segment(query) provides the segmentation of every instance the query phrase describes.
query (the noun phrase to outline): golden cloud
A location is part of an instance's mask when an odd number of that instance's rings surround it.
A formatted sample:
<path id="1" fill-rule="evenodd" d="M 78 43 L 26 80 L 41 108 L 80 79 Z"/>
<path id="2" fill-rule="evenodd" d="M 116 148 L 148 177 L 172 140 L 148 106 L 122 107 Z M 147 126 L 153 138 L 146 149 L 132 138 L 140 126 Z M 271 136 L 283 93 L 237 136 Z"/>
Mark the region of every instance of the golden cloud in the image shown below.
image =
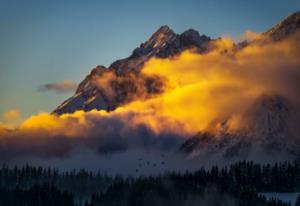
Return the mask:
<path id="1" fill-rule="evenodd" d="M 184 51 L 178 56 L 167 59 L 154 58 L 148 61 L 142 70 L 142 76 L 159 76 L 164 82 L 164 92 L 145 98 L 145 94 L 140 97 L 134 97 L 132 101 L 110 112 L 93 110 L 88 112 L 80 111 L 71 114 L 55 115 L 44 113 L 34 115 L 23 122 L 17 131 L 12 132 L 1 128 L 1 137 L 7 137 L 12 136 L 16 139 L 22 136 L 33 140 L 42 139 L 47 142 L 52 138 L 63 137 L 69 140 L 81 138 L 85 139 L 85 143 L 94 148 L 107 141 L 111 144 L 113 138 L 114 144 L 125 143 L 126 147 L 131 144 L 135 145 L 141 142 L 145 145 L 155 142 L 157 139 L 171 136 L 176 137 L 188 137 L 196 132 L 205 130 L 214 131 L 225 121 L 229 122 L 229 129 L 236 130 L 244 127 L 243 116 L 255 101 L 263 94 L 275 93 L 288 98 L 296 108 L 300 108 L 299 94 L 300 82 L 300 35 L 299 33 L 286 40 L 278 42 L 268 43 L 257 42 L 249 45 L 245 48 L 237 49 L 233 41 L 228 38 L 214 41 L 211 46 L 213 50 L 204 54 L 199 54 L 192 51 Z M 105 86 L 107 94 L 113 92 L 107 88 L 110 84 L 107 80 L 118 81 L 113 74 L 107 73 L 107 78 L 96 81 L 100 88 Z M 9 112 L 7 116 L 18 117 L 17 113 Z M 91 140 L 98 139 L 97 143 Z"/>
<path id="2" fill-rule="evenodd" d="M 194 131 L 208 129 L 212 124 L 218 120 L 236 120 L 239 116 L 243 114 L 256 99 L 263 94 L 275 93 L 286 96 L 295 102 L 298 96 L 300 74 L 299 41 L 299 34 L 281 42 L 262 44 L 258 42 L 236 51 L 232 40 L 228 39 L 221 39 L 214 42 L 214 50 L 205 54 L 197 54 L 190 51 L 186 51 L 174 58 L 170 59 L 153 59 L 146 63 L 142 73 L 149 75 L 155 75 L 164 77 L 167 81 L 167 89 L 164 94 L 159 97 L 156 104 L 160 113 L 185 124 L 189 130 Z"/>

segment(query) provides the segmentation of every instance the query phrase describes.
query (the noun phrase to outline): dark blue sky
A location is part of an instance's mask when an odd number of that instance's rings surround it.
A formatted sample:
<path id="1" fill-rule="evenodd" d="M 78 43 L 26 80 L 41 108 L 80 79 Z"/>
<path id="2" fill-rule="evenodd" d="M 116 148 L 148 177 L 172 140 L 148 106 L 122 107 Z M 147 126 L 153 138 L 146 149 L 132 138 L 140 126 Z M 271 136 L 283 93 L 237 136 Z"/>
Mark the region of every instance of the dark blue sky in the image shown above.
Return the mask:
<path id="1" fill-rule="evenodd" d="M 224 35 L 238 36 L 248 29 L 258 32 L 266 30 L 291 13 L 300 10 L 300 0 L 254 0 L 250 1 L 236 0 L 220 1 L 166 0 L 139 1 L 119 0 L 95 1 L 91 0 L 83 1 L 75 0 L 71 1 L 55 0 L 48 1 L 36 0 L 0 0 L 0 93 L 1 97 L 0 114 L 12 108 L 20 109 L 25 117 L 40 111 L 51 111 L 71 94 L 58 94 L 54 92 L 39 92 L 37 88 L 44 84 L 68 79 L 78 82 L 82 80 L 92 67 L 98 64 L 108 65 L 115 60 L 129 55 L 134 48 L 144 41 L 159 27 L 166 24 L 170 26 L 175 32 L 180 33 L 189 28 L 193 28 L 204 34 L 213 37 L 218 37 Z"/>

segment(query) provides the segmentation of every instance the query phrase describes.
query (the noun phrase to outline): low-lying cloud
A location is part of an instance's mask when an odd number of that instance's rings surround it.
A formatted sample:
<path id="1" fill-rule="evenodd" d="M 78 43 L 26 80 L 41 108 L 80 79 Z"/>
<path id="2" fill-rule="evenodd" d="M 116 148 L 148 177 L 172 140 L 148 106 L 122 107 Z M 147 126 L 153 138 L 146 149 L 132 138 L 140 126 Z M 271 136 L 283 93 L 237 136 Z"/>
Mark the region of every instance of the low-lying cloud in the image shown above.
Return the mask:
<path id="1" fill-rule="evenodd" d="M 140 114 L 121 108 L 110 113 L 103 111 L 94 111 L 87 112 L 79 111 L 72 114 L 68 114 L 57 116 L 46 113 L 41 113 L 31 117 L 22 123 L 18 129 L 14 130 L 9 130 L 2 127 L 0 131 L 0 153 L 1 160 L 7 161 L 24 156 L 24 155 L 41 157 L 45 158 L 54 157 L 67 157 L 75 150 L 89 150 L 99 154 L 108 154 L 125 151 L 129 148 L 143 148 L 145 149 L 158 148 L 162 150 L 168 150 L 183 141 L 180 135 L 181 125 L 169 120 L 165 117 L 161 117 L 160 126 L 147 124 L 147 118 L 151 119 L 152 114 L 150 110 L 144 114 Z M 168 126 L 169 129 L 161 129 Z M 138 118 L 144 118 L 143 120 Z"/>

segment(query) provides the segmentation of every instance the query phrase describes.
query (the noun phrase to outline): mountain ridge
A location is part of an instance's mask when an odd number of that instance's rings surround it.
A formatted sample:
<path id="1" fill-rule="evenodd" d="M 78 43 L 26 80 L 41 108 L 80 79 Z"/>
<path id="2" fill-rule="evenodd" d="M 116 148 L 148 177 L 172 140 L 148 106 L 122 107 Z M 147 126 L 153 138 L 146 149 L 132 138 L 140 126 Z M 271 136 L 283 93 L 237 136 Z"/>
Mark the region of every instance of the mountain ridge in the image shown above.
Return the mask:
<path id="1" fill-rule="evenodd" d="M 95 67 L 85 78 L 79 85 L 74 95 L 65 101 L 55 109 L 52 113 L 58 115 L 66 113 L 72 113 L 79 110 L 89 111 L 93 109 L 110 111 L 131 101 L 133 98 L 142 93 L 139 89 L 141 88 L 146 94 L 142 95 L 150 97 L 161 92 L 162 81 L 157 78 L 146 78 L 140 74 L 140 70 L 146 61 L 154 57 L 159 58 L 168 58 L 176 55 L 187 49 L 193 48 L 194 52 L 202 53 L 210 50 L 209 43 L 215 40 L 204 35 L 200 35 L 199 32 L 193 29 L 189 29 L 180 34 L 176 34 L 173 30 L 166 25 L 164 25 L 151 35 L 149 39 L 133 50 L 132 54 L 129 57 L 117 60 L 108 67 L 100 66 Z M 300 12 L 295 12 L 287 17 L 270 29 L 261 34 L 270 38 L 275 41 L 279 41 L 300 29 Z M 110 77 L 110 81 L 103 81 L 106 85 L 101 85 L 97 79 L 102 79 Z"/>
<path id="2" fill-rule="evenodd" d="M 204 35 L 200 35 L 197 31 L 190 29 L 180 34 L 176 34 L 166 25 L 161 27 L 145 42 L 141 44 L 138 48 L 134 49 L 132 53 L 129 57 L 115 61 L 108 67 L 97 65 L 85 78 L 79 85 L 74 95 L 65 101 L 52 112 L 54 114 L 72 113 L 78 110 L 88 111 L 94 109 L 103 109 L 109 111 L 113 110 L 117 107 L 131 100 L 130 95 L 137 91 L 141 85 L 136 85 L 135 81 L 138 79 L 145 83 L 142 85 L 143 89 L 150 96 L 161 91 L 158 86 L 162 84 L 160 80 L 140 75 L 140 70 L 145 62 L 152 58 L 152 57 L 165 58 L 176 55 L 185 50 L 191 48 L 195 48 L 199 53 L 203 52 L 207 49 L 208 43 L 211 39 Z M 106 94 L 105 90 L 99 86 L 96 80 L 98 78 L 102 78 L 106 75 L 109 76 L 113 75 L 113 79 L 117 79 L 120 81 L 112 81 L 106 86 L 110 87 L 115 95 L 111 96 Z M 125 88 L 123 91 L 121 87 Z"/>
<path id="3" fill-rule="evenodd" d="M 285 17 L 285 18 L 270 29 L 263 33 L 263 35 L 269 36 L 272 40 L 278 41 L 288 36 L 293 33 L 300 28 L 300 11 L 296 12 L 295 12 Z"/>

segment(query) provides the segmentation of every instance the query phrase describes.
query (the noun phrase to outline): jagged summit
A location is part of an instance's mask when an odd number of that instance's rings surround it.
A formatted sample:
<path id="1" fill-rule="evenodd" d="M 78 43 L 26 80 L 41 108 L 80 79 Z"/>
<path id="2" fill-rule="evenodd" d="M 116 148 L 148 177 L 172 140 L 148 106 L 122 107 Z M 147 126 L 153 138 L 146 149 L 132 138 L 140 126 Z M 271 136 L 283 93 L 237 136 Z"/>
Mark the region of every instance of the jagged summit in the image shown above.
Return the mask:
<path id="1" fill-rule="evenodd" d="M 152 47 L 153 48 L 157 48 L 162 46 L 169 41 L 169 42 L 173 40 L 172 39 L 176 38 L 176 34 L 174 33 L 172 29 L 171 29 L 166 25 L 162 26 L 146 41 L 146 42 L 141 45 L 141 47 L 146 48 Z"/>
<path id="2" fill-rule="evenodd" d="M 181 34 L 181 36 L 186 38 L 191 39 L 191 40 L 197 42 L 195 41 L 199 41 L 200 37 L 200 36 L 199 32 L 193 29 L 189 29 L 185 31 Z"/>
<path id="3" fill-rule="evenodd" d="M 139 73 L 145 62 L 154 57 L 159 58 L 168 58 L 179 54 L 186 49 L 192 49 L 196 52 L 202 53 L 206 52 L 210 49 L 209 44 L 212 40 L 204 35 L 200 35 L 199 32 L 193 29 L 189 29 L 180 34 L 176 34 L 169 26 L 164 25 L 151 35 L 149 39 L 136 48 L 129 57 L 115 61 L 107 68 L 98 65 L 80 84 L 74 95 L 65 101 L 56 109 L 52 112 L 56 114 L 71 113 L 77 110 L 81 110 L 88 111 L 94 109 L 102 109 L 110 111 L 125 103 L 129 102 L 133 96 L 140 95 L 140 88 L 147 93 L 144 97 L 160 91 L 159 85 L 162 85 L 160 80 L 156 79 L 144 79 Z M 276 41 L 282 39 L 300 29 L 300 11 L 290 15 L 281 22 L 271 29 L 264 33 Z M 107 72 L 111 78 L 106 81 L 97 81 L 102 78 L 107 78 Z M 137 85 L 137 80 L 138 80 L 145 85 Z"/>
<path id="4" fill-rule="evenodd" d="M 136 48 L 133 53 L 129 58 L 134 58 L 144 56 L 154 56 L 162 58 L 166 58 L 177 54 L 186 49 L 192 48 L 196 48 L 200 52 L 206 51 L 208 42 L 212 39 L 204 35 L 201 36 L 198 31 L 191 29 L 186 31 L 181 34 L 176 34 L 171 28 L 165 25 L 159 28 L 146 42 L 142 43 L 140 47 Z"/>
<path id="5" fill-rule="evenodd" d="M 144 55 L 148 56 L 157 55 L 155 54 L 159 52 L 158 51 L 163 49 L 167 44 L 171 44 L 177 40 L 178 36 L 175 32 L 166 25 L 163 26 L 161 26 L 155 33 L 154 32 L 148 40 L 140 45 L 140 47 L 136 48 L 133 52 L 131 56 L 128 58 L 133 58 L 140 57 Z"/>
<path id="6" fill-rule="evenodd" d="M 160 26 L 160 28 L 153 34 L 162 33 L 166 33 L 170 32 L 170 31 L 174 33 L 171 28 L 167 25 L 164 25 Z"/>
<path id="7" fill-rule="evenodd" d="M 200 35 L 199 32 L 193 29 L 189 29 L 180 34 L 180 39 L 183 44 L 187 46 L 198 45 L 196 46 L 200 49 L 203 49 L 207 46 L 203 44 L 206 43 L 210 41 L 211 39 L 205 35 Z"/>
<path id="8" fill-rule="evenodd" d="M 153 57 L 166 58 L 176 55 L 187 49 L 192 48 L 199 52 L 203 52 L 205 51 L 210 40 L 210 38 L 203 35 L 201 36 L 197 31 L 190 29 L 181 34 L 177 34 L 171 29 L 165 25 L 159 28 L 148 40 L 135 49 L 129 57 L 115 61 L 107 68 L 103 66 L 98 66 L 92 70 L 90 74 L 80 83 L 76 92 L 73 96 L 65 101 L 56 109 L 52 112 L 55 114 L 71 113 L 77 110 L 81 110 L 88 111 L 94 109 L 101 109 L 109 111 L 129 101 L 134 97 L 141 94 L 141 91 L 146 91 L 147 94 L 142 94 L 144 96 L 152 95 L 160 91 L 161 80 L 157 79 L 148 79 L 139 75 L 140 70 L 146 61 Z M 104 81 L 100 80 L 102 79 L 107 79 Z M 100 85 L 105 83 L 105 85 Z"/>
<path id="9" fill-rule="evenodd" d="M 299 11 L 289 15 L 280 22 L 263 34 L 267 35 L 276 41 L 280 40 L 299 30 L 300 28 L 300 11 Z"/>

